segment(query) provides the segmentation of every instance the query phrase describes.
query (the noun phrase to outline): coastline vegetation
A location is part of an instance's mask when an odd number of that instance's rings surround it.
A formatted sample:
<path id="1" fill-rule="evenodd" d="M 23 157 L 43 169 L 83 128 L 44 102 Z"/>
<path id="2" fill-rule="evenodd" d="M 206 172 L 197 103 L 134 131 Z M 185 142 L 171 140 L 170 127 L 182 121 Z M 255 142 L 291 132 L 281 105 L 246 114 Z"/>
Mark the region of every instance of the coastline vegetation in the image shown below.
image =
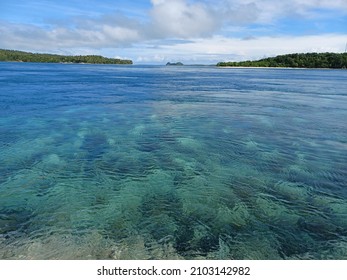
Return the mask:
<path id="1" fill-rule="evenodd" d="M 343 69 L 347 69 L 347 53 L 294 53 L 296 54 L 279 55 L 279 56 L 262 59 L 254 61 L 228 62 L 219 62 L 216 66 L 223 67 L 277 67 L 300 68 L 324 68 Z"/>
<path id="2" fill-rule="evenodd" d="M 120 59 L 108 58 L 102 56 L 96 55 L 86 55 L 70 56 L 51 54 L 46 54 L 34 53 L 12 50 L 8 50 L 0 49 L 0 61 L 13 62 L 26 62 L 49 63 L 77 63 L 100 64 L 130 64 L 134 63 L 130 60 L 124 60 Z"/>

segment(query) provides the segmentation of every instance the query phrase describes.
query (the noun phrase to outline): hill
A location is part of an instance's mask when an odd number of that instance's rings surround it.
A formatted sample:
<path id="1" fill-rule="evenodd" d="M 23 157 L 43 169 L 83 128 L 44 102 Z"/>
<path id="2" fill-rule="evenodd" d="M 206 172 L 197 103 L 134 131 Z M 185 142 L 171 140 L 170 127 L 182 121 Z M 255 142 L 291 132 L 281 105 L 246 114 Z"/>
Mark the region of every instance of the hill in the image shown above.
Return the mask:
<path id="1" fill-rule="evenodd" d="M 262 59 L 253 61 L 231 62 L 220 62 L 216 65 L 221 67 L 226 66 L 233 67 L 280 67 L 303 68 L 322 68 L 347 69 L 347 53 L 300 53 L 302 54 L 294 53 L 296 54 L 279 55 L 279 56 Z"/>
<path id="2" fill-rule="evenodd" d="M 74 56 L 68 56 L 52 54 L 43 54 L 26 52 L 13 50 L 8 50 L 0 49 L 0 61 L 15 62 L 28 62 L 51 63 L 79 63 L 102 64 L 132 64 L 132 60 L 124 60 L 118 59 L 108 58 L 101 56 L 96 55 Z"/>
<path id="3" fill-rule="evenodd" d="M 181 66 L 185 65 L 181 62 L 177 62 L 173 63 L 171 62 L 167 62 L 166 66 Z"/>

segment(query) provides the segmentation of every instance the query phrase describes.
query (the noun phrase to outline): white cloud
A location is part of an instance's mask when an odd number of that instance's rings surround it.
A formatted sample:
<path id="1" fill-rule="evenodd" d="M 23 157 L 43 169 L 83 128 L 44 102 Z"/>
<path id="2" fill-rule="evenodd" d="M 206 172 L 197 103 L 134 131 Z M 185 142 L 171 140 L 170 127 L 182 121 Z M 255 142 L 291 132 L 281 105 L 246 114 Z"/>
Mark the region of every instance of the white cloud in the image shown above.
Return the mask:
<path id="1" fill-rule="evenodd" d="M 48 28 L 45 28 L 31 24 L 15 24 L 4 22 L 0 23 L 0 48 L 23 49 L 31 49 L 38 51 L 45 49 L 65 48 L 86 47 L 102 48 L 103 47 L 123 47 L 139 41 L 142 39 L 140 24 L 129 20 L 117 21 L 117 14 L 112 22 L 108 17 L 105 18 L 83 19 L 77 18 L 72 21 L 73 25 L 66 24 L 53 25 Z"/>
<path id="2" fill-rule="evenodd" d="M 340 12 L 344 12 L 347 14 L 347 0 L 287 0 L 283 1 L 273 0 L 216 0 L 214 5 L 218 5 L 220 11 L 224 11 L 224 19 L 237 23 L 242 23 L 242 20 L 249 19 L 245 22 L 262 23 L 269 23 L 284 16 L 293 15 L 306 17 L 309 16 L 317 16 L 320 14 L 313 12 L 321 9 L 336 10 Z"/>
<path id="3" fill-rule="evenodd" d="M 174 1 L 170 0 L 152 0 L 153 7 L 150 13 L 152 20 L 151 28 L 155 29 L 155 33 L 157 36 L 170 38 L 170 37 L 187 38 L 205 36 L 211 34 L 219 28 L 220 24 L 217 15 L 214 11 L 211 6 L 208 6 L 202 3 L 189 3 L 184 0 L 178 0 Z"/>
<path id="4" fill-rule="evenodd" d="M 247 40 L 228 38 L 220 36 L 215 36 L 212 38 L 205 38 L 197 39 L 187 43 L 178 43 L 174 45 L 164 45 L 154 49 L 150 45 L 146 46 L 142 44 L 140 48 L 133 48 L 132 51 L 135 55 L 135 62 L 151 62 L 164 63 L 168 61 L 181 61 L 185 63 L 199 63 L 214 64 L 220 61 L 235 61 L 259 59 L 265 57 L 274 56 L 282 54 L 295 53 L 318 52 L 343 52 L 346 44 L 346 36 L 335 34 L 324 34 L 326 35 L 304 36 L 289 36 L 249 38 Z"/>
<path id="5" fill-rule="evenodd" d="M 106 38 L 105 38 L 107 41 L 107 38 L 115 40 L 116 41 L 138 41 L 140 38 L 138 30 L 133 29 L 125 27 L 115 26 L 115 27 L 107 25 L 102 26 L 102 33 Z"/>

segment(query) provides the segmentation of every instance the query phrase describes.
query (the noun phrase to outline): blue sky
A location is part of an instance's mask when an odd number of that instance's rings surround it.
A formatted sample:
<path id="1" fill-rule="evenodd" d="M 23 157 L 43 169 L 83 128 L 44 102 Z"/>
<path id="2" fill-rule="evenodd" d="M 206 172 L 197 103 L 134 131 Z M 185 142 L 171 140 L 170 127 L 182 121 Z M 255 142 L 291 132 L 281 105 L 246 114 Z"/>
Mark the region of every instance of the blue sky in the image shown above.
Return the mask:
<path id="1" fill-rule="evenodd" d="M 0 0 L 0 48 L 21 50 L 35 52 L 46 52 L 64 54 L 98 54 L 110 57 L 128 58 L 139 64 L 165 63 L 169 61 L 181 61 L 185 63 L 215 63 L 221 61 L 237 61 L 247 59 L 254 59 L 281 54 L 299 52 L 344 52 L 347 41 L 347 0 L 190 0 L 141 0 L 137 1 L 115 0 L 31 0 Z"/>

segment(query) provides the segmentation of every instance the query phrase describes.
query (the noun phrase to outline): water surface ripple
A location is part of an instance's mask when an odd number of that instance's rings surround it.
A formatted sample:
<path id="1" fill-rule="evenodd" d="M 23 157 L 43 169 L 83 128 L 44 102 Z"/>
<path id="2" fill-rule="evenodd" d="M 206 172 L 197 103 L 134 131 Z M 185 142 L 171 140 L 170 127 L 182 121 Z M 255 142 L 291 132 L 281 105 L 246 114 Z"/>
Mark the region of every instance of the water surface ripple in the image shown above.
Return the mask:
<path id="1" fill-rule="evenodd" d="M 339 70 L 249 69 L 220 69 L 213 67 L 174 67 L 0 63 L 0 259 L 347 259 L 347 72 Z"/>

